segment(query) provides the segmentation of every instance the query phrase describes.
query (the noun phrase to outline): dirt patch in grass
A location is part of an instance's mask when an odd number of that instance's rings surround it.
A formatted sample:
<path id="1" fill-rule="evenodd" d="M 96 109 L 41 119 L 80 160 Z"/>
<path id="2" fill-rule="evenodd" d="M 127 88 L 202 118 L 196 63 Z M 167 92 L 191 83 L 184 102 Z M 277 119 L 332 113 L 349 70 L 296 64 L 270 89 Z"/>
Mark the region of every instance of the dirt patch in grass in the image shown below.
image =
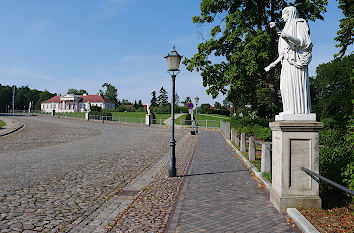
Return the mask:
<path id="1" fill-rule="evenodd" d="M 327 210 L 320 209 L 314 208 L 298 208 L 299 211 L 305 216 L 307 220 L 309 220 L 316 229 L 321 232 L 354 232 L 354 203 L 351 203 L 349 206 L 340 208 L 335 208 Z"/>

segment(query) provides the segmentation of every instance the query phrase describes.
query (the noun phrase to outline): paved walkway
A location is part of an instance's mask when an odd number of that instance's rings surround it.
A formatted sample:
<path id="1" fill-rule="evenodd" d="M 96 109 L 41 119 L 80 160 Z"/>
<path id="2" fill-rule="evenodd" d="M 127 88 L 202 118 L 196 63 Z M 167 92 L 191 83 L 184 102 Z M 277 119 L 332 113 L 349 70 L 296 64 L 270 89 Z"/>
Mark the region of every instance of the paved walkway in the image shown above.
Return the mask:
<path id="1" fill-rule="evenodd" d="M 287 223 L 287 217 L 278 213 L 269 200 L 269 194 L 258 186 L 257 182 L 251 177 L 249 172 L 228 146 L 219 132 L 213 131 L 201 131 L 199 142 L 190 168 L 187 174 L 184 186 L 178 203 L 169 228 L 167 232 L 298 232 Z"/>
<path id="2" fill-rule="evenodd" d="M 164 124 L 170 126 L 171 126 L 171 117 L 163 121 Z M 176 120 L 177 119 L 181 116 L 185 114 L 183 113 L 179 114 L 175 114 L 175 122 Z M 175 127 L 177 127 L 179 126 L 175 124 Z"/>

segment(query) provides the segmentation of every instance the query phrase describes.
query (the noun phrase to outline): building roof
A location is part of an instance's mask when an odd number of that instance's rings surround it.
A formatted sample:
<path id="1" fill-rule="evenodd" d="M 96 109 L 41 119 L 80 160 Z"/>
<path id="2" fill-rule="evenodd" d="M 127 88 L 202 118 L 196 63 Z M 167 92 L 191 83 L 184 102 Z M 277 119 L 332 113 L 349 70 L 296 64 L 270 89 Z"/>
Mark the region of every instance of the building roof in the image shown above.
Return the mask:
<path id="1" fill-rule="evenodd" d="M 60 97 L 62 96 L 55 96 L 47 100 L 40 102 L 43 103 L 53 103 L 51 102 L 55 103 L 59 103 L 60 101 Z"/>
<path id="2" fill-rule="evenodd" d="M 101 102 L 110 103 L 116 103 L 112 100 L 110 100 L 106 98 L 104 98 L 100 95 L 76 95 L 82 99 L 79 102 L 87 103 L 85 102 L 96 103 L 103 103 Z M 55 96 L 47 100 L 40 102 L 43 103 L 59 103 L 61 102 L 60 99 L 61 96 Z"/>

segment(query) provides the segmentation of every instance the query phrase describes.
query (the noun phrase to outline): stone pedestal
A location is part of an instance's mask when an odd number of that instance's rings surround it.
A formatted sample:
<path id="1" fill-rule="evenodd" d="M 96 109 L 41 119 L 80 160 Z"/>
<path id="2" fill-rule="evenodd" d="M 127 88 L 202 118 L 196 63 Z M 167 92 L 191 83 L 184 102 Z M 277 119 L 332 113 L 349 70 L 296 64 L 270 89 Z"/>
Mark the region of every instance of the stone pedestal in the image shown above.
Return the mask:
<path id="1" fill-rule="evenodd" d="M 89 120 L 90 114 L 92 113 L 88 112 L 85 112 L 85 120 Z"/>
<path id="2" fill-rule="evenodd" d="M 145 124 L 149 126 L 150 126 L 151 122 L 151 114 L 147 114 L 145 118 Z"/>
<path id="3" fill-rule="evenodd" d="M 300 168 L 304 167 L 319 174 L 319 138 L 318 133 L 323 127 L 323 123 L 314 121 L 295 120 L 293 121 L 276 121 L 269 124 L 272 129 L 272 187 L 270 193 L 270 199 L 274 206 L 282 213 L 286 213 L 287 208 L 294 208 L 300 206 L 307 208 L 321 208 L 321 200 L 319 196 L 319 184 Z"/>

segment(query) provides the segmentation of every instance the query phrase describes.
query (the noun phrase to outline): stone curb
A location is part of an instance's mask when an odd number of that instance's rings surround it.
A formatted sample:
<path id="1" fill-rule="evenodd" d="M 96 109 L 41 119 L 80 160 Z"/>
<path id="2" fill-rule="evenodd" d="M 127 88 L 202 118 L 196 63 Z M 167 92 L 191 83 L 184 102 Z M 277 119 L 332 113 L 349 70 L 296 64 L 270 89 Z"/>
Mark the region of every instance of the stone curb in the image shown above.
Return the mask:
<path id="1" fill-rule="evenodd" d="M 295 208 L 287 208 L 287 212 L 288 214 L 294 221 L 299 228 L 299 229 L 305 233 L 319 233 L 319 232 L 304 216 Z"/>
<path id="2" fill-rule="evenodd" d="M 4 131 L 6 132 L 0 132 L 0 137 L 8 135 L 17 131 L 23 127 L 24 125 L 25 124 L 19 122 L 17 123 L 16 123 L 14 127 L 10 129 L 6 130 Z"/>

